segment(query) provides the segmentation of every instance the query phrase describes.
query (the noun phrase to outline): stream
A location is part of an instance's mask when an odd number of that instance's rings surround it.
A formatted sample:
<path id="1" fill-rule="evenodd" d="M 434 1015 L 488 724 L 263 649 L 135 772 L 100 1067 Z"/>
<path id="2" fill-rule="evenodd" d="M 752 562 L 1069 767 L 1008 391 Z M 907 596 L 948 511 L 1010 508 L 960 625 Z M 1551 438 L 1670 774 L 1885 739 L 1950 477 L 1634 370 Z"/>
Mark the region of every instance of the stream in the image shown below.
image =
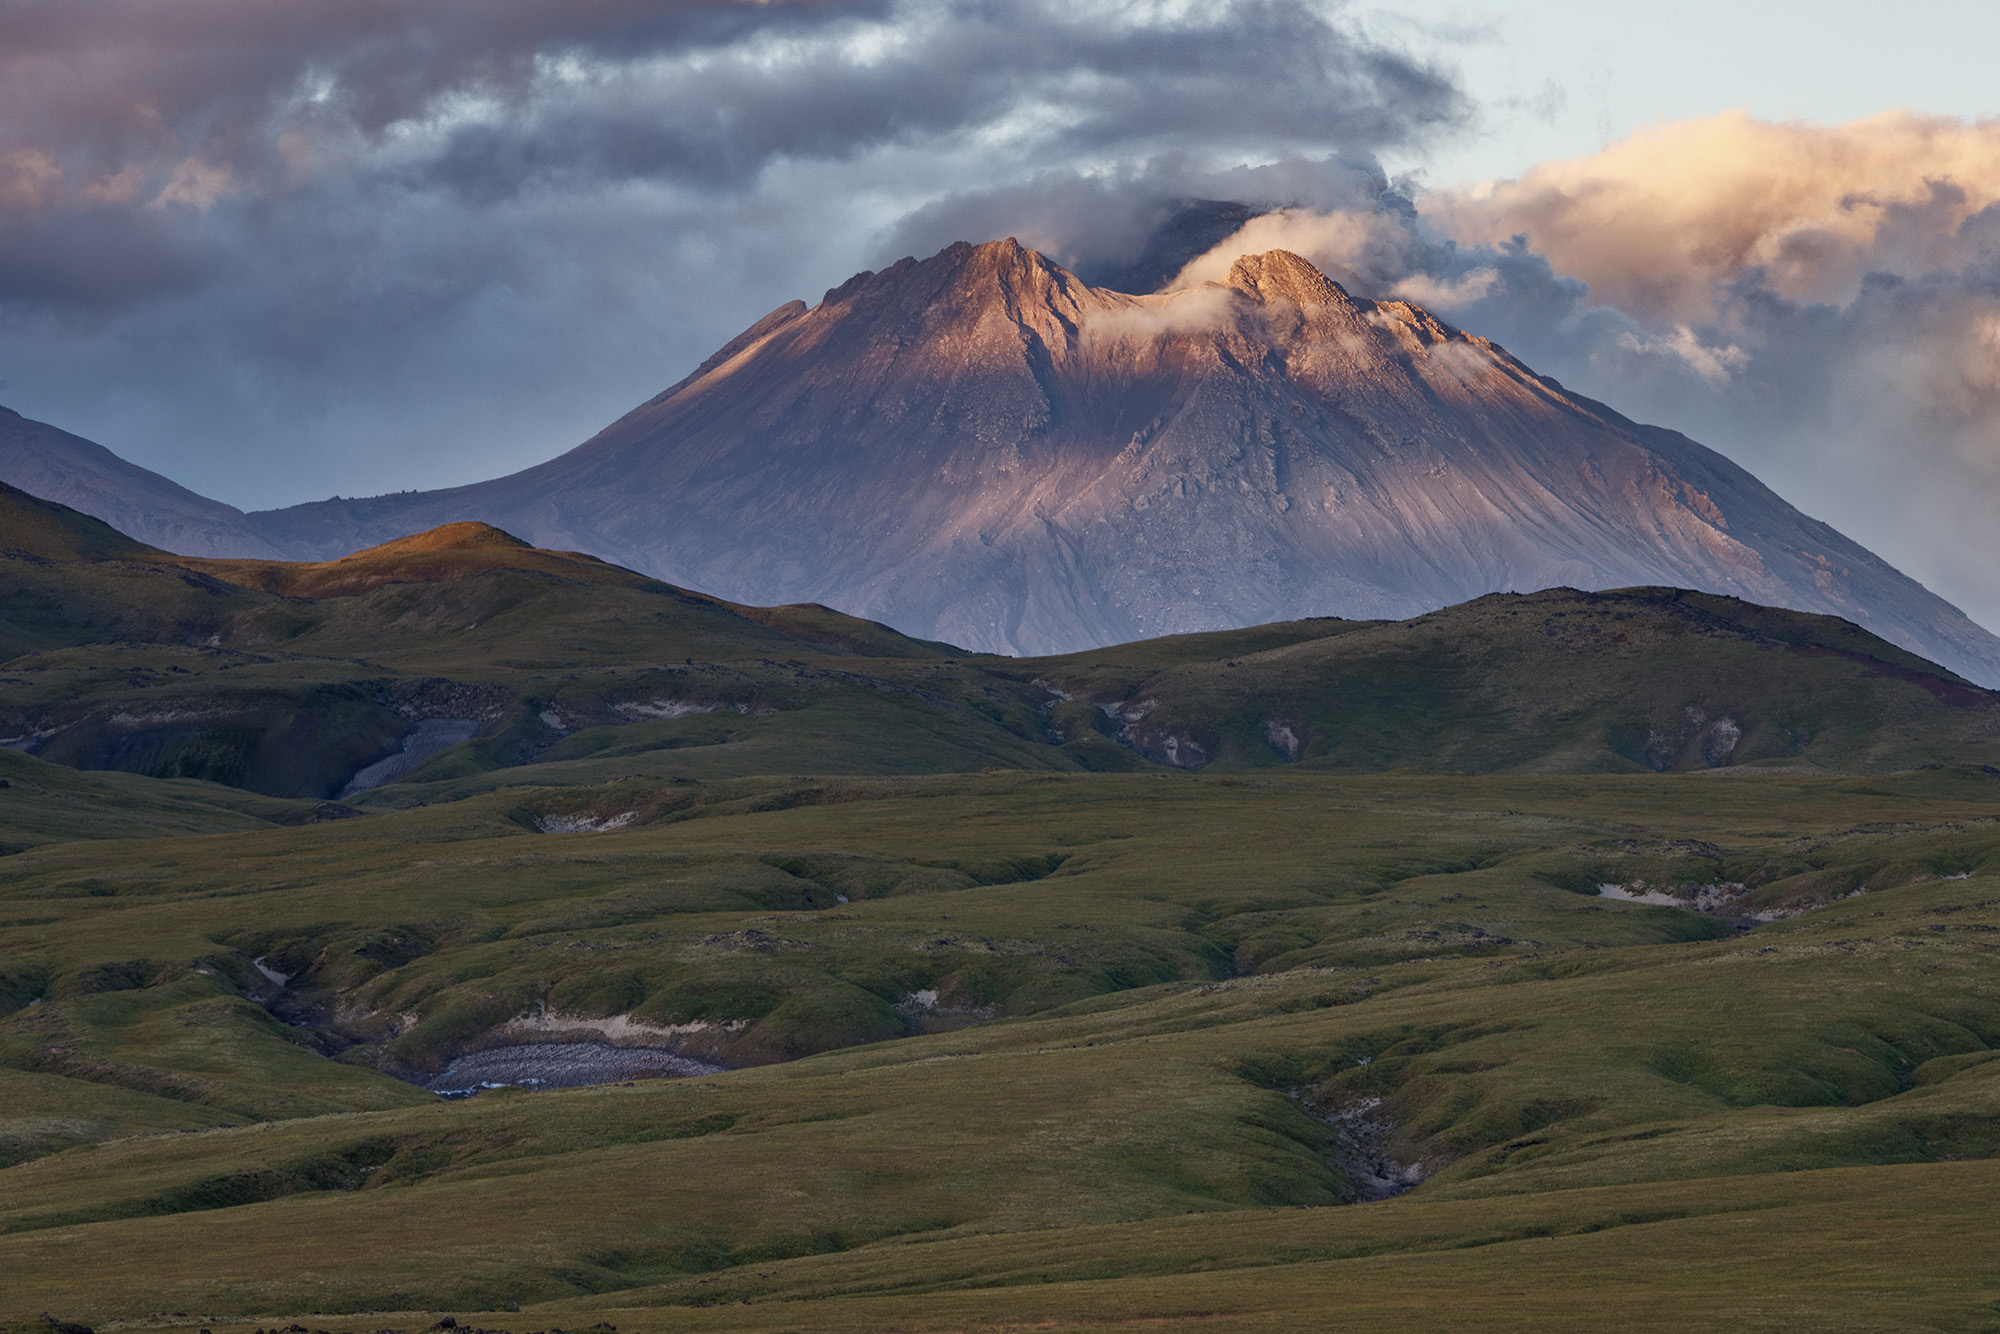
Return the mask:
<path id="1" fill-rule="evenodd" d="M 686 1077 L 722 1073 L 724 1068 L 659 1048 L 625 1047 L 593 1042 L 557 1042 L 498 1047 L 472 1052 L 455 1059 L 444 1072 L 421 1085 L 444 1098 L 464 1098 L 487 1088 L 514 1087 L 537 1089 L 566 1088 L 643 1079 Z"/>

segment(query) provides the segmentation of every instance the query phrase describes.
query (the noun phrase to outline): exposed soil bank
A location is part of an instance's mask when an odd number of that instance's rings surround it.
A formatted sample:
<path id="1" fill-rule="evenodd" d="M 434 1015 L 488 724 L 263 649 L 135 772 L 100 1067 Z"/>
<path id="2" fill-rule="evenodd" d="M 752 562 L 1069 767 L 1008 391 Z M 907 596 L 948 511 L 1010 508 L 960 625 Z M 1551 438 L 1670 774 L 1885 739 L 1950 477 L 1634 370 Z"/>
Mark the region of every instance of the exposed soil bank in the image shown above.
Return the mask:
<path id="1" fill-rule="evenodd" d="M 1402 1163 L 1389 1155 L 1388 1144 L 1397 1127 L 1379 1113 L 1381 1098 L 1367 1097 L 1334 1110 L 1320 1106 L 1302 1089 L 1289 1094 L 1315 1117 L 1335 1131 L 1339 1145 L 1330 1156 L 1335 1166 L 1347 1177 L 1355 1192 L 1354 1202 L 1373 1202 L 1391 1198 L 1421 1183 L 1427 1174 L 1423 1165 Z"/>
<path id="2" fill-rule="evenodd" d="M 641 1079 L 685 1077 L 721 1073 L 724 1067 L 693 1059 L 665 1049 L 615 1046 L 604 1043 L 581 1042 L 573 1043 L 540 1043 L 483 1049 L 457 1058 L 444 1072 L 421 1085 L 443 1097 L 469 1097 L 484 1088 L 510 1086 L 537 1089 L 565 1088 Z"/>

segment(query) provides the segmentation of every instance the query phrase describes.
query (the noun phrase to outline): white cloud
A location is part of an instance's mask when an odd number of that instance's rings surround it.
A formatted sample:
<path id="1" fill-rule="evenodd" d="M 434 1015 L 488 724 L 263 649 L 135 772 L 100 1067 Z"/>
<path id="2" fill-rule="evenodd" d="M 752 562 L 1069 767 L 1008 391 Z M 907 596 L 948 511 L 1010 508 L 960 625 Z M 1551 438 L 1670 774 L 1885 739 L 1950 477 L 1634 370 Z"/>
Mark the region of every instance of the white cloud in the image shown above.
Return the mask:
<path id="1" fill-rule="evenodd" d="M 1518 234 L 1562 272 L 1587 280 L 1599 300 L 1640 315 L 1698 321 L 1715 317 L 1727 302 L 1729 286 L 1746 275 L 1789 302 L 1843 304 L 1854 300 L 1867 273 L 1886 272 L 1911 277 L 1993 257 L 1995 229 L 1966 225 L 2000 199 L 2000 120 L 1970 123 L 1897 111 L 1844 125 L 1764 122 L 1736 113 L 1650 128 L 1589 157 L 1537 165 L 1521 178 L 1428 197 L 1424 213 L 1462 244 L 1496 244 Z"/>
<path id="2" fill-rule="evenodd" d="M 1710 347 L 1686 324 L 1675 324 L 1663 336 L 1649 337 L 1628 331 L 1617 334 L 1617 345 L 1629 351 L 1643 355 L 1665 355 L 1677 358 L 1712 388 L 1719 388 L 1727 384 L 1738 370 L 1750 362 L 1749 354 L 1738 346 Z"/>
<path id="3" fill-rule="evenodd" d="M 1411 238 L 1403 219 L 1376 209 L 1343 208 L 1325 212 L 1294 208 L 1280 210 L 1252 219 L 1237 233 L 1188 264 L 1169 286 L 1184 287 L 1225 279 L 1234 261 L 1244 255 L 1279 249 L 1303 256 L 1337 281 L 1365 288 L 1364 295 L 1409 277 Z"/>

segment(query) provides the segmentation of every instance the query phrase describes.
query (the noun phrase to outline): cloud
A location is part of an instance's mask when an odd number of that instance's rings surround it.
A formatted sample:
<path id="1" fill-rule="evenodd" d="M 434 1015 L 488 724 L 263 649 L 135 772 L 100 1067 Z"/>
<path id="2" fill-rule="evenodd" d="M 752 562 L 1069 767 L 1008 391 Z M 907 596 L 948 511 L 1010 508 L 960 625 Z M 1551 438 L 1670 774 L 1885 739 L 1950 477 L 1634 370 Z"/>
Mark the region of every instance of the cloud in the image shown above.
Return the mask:
<path id="1" fill-rule="evenodd" d="M 1142 347 L 1159 337 L 1194 331 L 1206 331 L 1240 317 L 1243 312 L 1239 295 L 1224 287 L 1209 285 L 1158 296 L 1139 297 L 1130 305 L 1087 313 L 1079 332 L 1084 347 L 1111 346 L 1128 342 Z"/>
<path id="2" fill-rule="evenodd" d="M 1517 180 L 1424 200 L 1425 219 L 1443 235 L 1476 248 L 1517 235 L 1556 270 L 1589 283 L 1589 305 L 1626 316 L 1635 327 L 1615 334 L 1616 347 L 1554 355 L 1550 369 L 1637 413 L 1681 427 L 1736 456 L 1797 503 L 1880 550 L 1990 625 L 2000 624 L 2000 525 L 2000 355 L 2000 120 L 1970 123 L 1898 112 L 1835 126 L 1759 122 L 1739 113 L 1652 129 L 1587 159 L 1543 164 Z M 1680 360 L 1696 377 L 1638 368 L 1619 352 Z"/>
<path id="3" fill-rule="evenodd" d="M 1990 218 L 1969 227 L 2000 199 L 2000 119 L 1974 124 L 1898 111 L 1837 126 L 1758 121 L 1741 112 L 1651 128 L 1588 158 L 1540 164 L 1520 178 L 1426 200 L 1426 216 L 1461 243 L 1493 244 L 1518 234 L 1562 271 L 1588 281 L 1599 301 L 1645 316 L 1698 322 L 1720 314 L 1732 285 L 1744 278 L 1790 302 L 1843 304 L 1855 299 L 1867 274 L 1882 271 L 1910 277 L 1993 258 L 2000 230 Z"/>
<path id="4" fill-rule="evenodd" d="M 574 3 L 442 4 L 397 22 L 398 5 L 293 0 L 281 22 L 263 0 L 195 0 L 172 7 L 118 0 L 88 7 L 36 3 L 0 13 L 0 209 L 6 217 L 146 204 L 208 211 L 229 198 L 257 208 L 308 192 L 361 190 L 378 178 L 482 206 L 537 190 L 581 193 L 640 181 L 708 193 L 748 193 L 782 161 L 845 162 L 870 186 L 872 154 L 948 160 L 928 192 L 896 180 L 903 212 L 967 175 L 986 184 L 1054 169 L 1113 179 L 1162 154 L 1211 168 L 1253 158 L 1402 142 L 1464 114 L 1464 102 L 1438 74 L 1369 43 L 1308 0 L 1235 0 L 1199 8 L 1025 0 L 946 0 L 942 3 Z"/>
<path id="5" fill-rule="evenodd" d="M 1498 268 L 1483 266 L 1468 270 L 1446 281 L 1425 273 L 1413 273 L 1399 279 L 1388 288 L 1388 296 L 1439 309 L 1454 309 L 1481 301 L 1492 295 L 1502 282 Z"/>
<path id="6" fill-rule="evenodd" d="M 1332 278 L 1371 293 L 1412 272 L 1420 262 L 1412 253 L 1412 247 L 1422 245 L 1403 216 L 1370 200 L 1366 207 L 1351 207 L 1322 212 L 1296 208 L 1284 209 L 1251 220 L 1236 235 L 1189 263 L 1173 281 L 1172 287 L 1185 287 L 1224 279 L 1236 259 L 1244 254 L 1283 249 L 1310 259 Z"/>
<path id="7" fill-rule="evenodd" d="M 1722 388 L 1737 371 L 1748 363 L 1750 357 L 1739 346 L 1710 347 L 1686 324 L 1675 324 L 1660 337 L 1647 337 L 1634 332 L 1625 332 L 1618 335 L 1617 346 L 1643 356 L 1668 356 L 1677 358 L 1712 388 Z"/>
<path id="8" fill-rule="evenodd" d="M 1159 211 L 1194 186 L 1264 188 L 1276 201 L 1320 202 L 1339 182 L 1376 177 L 1374 149 L 1414 143 L 1465 116 L 1466 101 L 1433 69 L 1372 42 L 1322 0 L 1227 0 L 1203 6 L 1130 0 L 442 0 L 416 7 L 383 0 L 26 1 L 0 7 L 0 376 L 12 407 L 61 421 L 191 485 L 247 505 L 454 482 L 519 467 L 564 449 L 673 379 L 764 310 L 910 250 L 1022 231 L 1074 261 L 1141 245 Z"/>
<path id="9" fill-rule="evenodd" d="M 48 154 L 36 149 L 18 149 L 0 157 L 0 209 L 15 216 L 34 216 L 46 210 L 62 182 L 63 172 Z"/>
<path id="10" fill-rule="evenodd" d="M 1363 155 L 1289 156 L 1253 165 L 1216 166 L 1209 154 L 1176 152 L 1137 159 L 1110 170 L 1044 169 L 1003 184 L 952 193 L 907 213 L 888 231 L 877 251 L 883 258 L 930 253 L 955 240 L 1008 234 L 1082 275 L 1126 265 L 1192 200 L 1227 200 L 1264 210 L 1373 210 L 1391 183 L 1373 158 Z"/>

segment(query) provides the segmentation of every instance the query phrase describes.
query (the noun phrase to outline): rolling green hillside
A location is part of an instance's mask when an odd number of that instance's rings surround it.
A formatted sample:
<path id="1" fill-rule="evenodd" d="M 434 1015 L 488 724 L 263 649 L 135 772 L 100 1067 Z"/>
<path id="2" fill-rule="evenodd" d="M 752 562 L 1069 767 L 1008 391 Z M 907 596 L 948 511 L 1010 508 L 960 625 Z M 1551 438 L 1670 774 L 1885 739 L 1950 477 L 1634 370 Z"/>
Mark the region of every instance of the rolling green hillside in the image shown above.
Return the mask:
<path id="1" fill-rule="evenodd" d="M 75 511 L 32 497 L 0 482 L 0 654 L 8 658 L 31 652 L 82 645 L 130 642 L 200 642 L 226 628 L 235 617 L 267 600 L 241 586 L 204 574 Z"/>
<path id="2" fill-rule="evenodd" d="M 2000 707 L 1993 696 L 1844 622 L 1668 590 L 1494 596 L 1405 622 L 1308 621 L 1033 660 L 972 656 L 818 607 L 744 608 L 465 524 L 321 564 L 182 561 L 17 493 L 0 493 L 9 547 L 0 564 L 0 908 L 0 1320 L 219 1333 L 424 1331 L 444 1316 L 485 1331 L 1158 1329 L 1995 1329 L 2000 1177 Z M 712 1073 L 443 1100 L 422 1087 L 482 1053 L 659 1050 L 712 1064 Z"/>
<path id="3" fill-rule="evenodd" d="M 1759 1246 L 1827 1247 L 1826 1210 L 1856 1226 L 1934 1207 L 1953 1224 L 1876 1238 L 1915 1270 L 1782 1285 L 1800 1328 L 1901 1290 L 1973 1328 L 1991 1294 L 1953 1258 L 1995 1221 L 1964 1195 L 1998 1146 L 2000 777 L 1968 768 L 1876 778 L 1019 775 L 701 785 L 703 792 L 522 789 L 460 803 L 302 827 L 43 847 L 0 861 L 0 932 L 15 1009 L 0 1025 L 9 1154 L 0 1253 L 4 1310 L 231 1326 L 345 1311 L 343 1330 L 414 1322 L 367 1312 L 556 1306 L 483 1324 L 705 1329 L 707 1303 L 738 1303 L 724 1328 L 955 1327 L 1096 1309 L 1109 1329 L 1163 1312 L 1309 1321 L 1328 1283 L 1354 1286 L 1361 1309 L 1397 1310 L 1396 1255 L 1433 1283 L 1476 1281 L 1498 1263 L 1478 1248 L 1557 1238 L 1644 1227 L 1612 1270 L 1577 1280 L 1576 1328 L 1664 1273 L 1690 1284 L 1699 1227 L 1757 1218 Z M 509 1024 L 551 1035 L 624 1019 L 748 1068 L 705 1078 L 442 1103 L 377 1071 L 437 1063 Z M 522 820 L 590 798 L 606 809 L 657 802 L 659 819 L 606 833 L 537 834 Z M 1232 1273 L 1204 1307 L 1164 1274 Z M 1679 896 L 1666 907 L 1594 894 L 1603 883 Z M 1413 1328 L 1441 1309 L 1425 1298 L 1404 1311 Z"/>
<path id="4" fill-rule="evenodd" d="M 1745 764 L 1864 773 L 1928 762 L 2000 762 L 2000 699 L 1843 621 L 1673 590 L 1497 595 L 1405 622 L 1311 621 L 1139 643 L 1051 660 L 969 656 L 819 607 L 740 608 L 571 553 L 539 551 L 483 524 L 456 524 L 327 563 L 185 561 L 145 548 L 82 516 L 16 493 L 0 494 L 0 513 L 20 550 L 0 555 L 0 641 L 20 652 L 0 666 L 0 736 L 65 765 L 222 782 L 275 796 L 404 804 L 524 782 L 597 784 L 620 777 L 712 779 L 774 773 L 940 773 L 993 767 L 1066 771 L 1167 767 L 1245 771 L 1288 765 L 1353 773 L 1412 767 L 1464 772 L 1679 772 Z M 459 729 L 366 797 L 351 782 L 364 767 L 395 758 L 426 721 Z"/>
<path id="5" fill-rule="evenodd" d="M 1808 766 L 1844 771 L 1902 768 L 1947 756 L 2000 757 L 1996 697 L 1843 621 L 1680 590 L 1646 588 L 1599 594 L 1560 589 L 1526 595 L 1500 594 L 1403 622 L 1315 622 L 1122 646 L 1035 664 L 1040 680 L 1067 697 L 1055 724 L 1067 734 L 1111 733 L 1150 759 L 1169 764 L 1258 768 L 1287 763 L 1342 772 L 1363 772 L 1404 765 L 1472 772 L 1686 771 L 1742 764 Z"/>
<path id="6" fill-rule="evenodd" d="M 820 608 L 739 609 L 578 555 L 535 551 L 483 525 L 459 525 L 321 565 L 180 560 L 128 542 L 95 521 L 15 493 L 0 497 L 0 518 L 27 546 L 0 559 L 6 610 L 0 640 L 17 650 L 0 675 L 0 738 L 77 767 L 213 780 L 279 796 L 333 798 L 362 766 L 393 755 L 423 719 L 464 719 L 478 734 L 431 775 L 479 773 L 544 757 L 559 761 L 596 753 L 749 742 L 709 766 L 715 772 L 964 770 L 990 766 L 1075 767 L 1043 742 L 1044 722 L 1017 689 L 1002 693 L 980 670 L 934 665 L 914 680 L 897 679 L 894 662 L 942 663 L 943 647 Z"/>

